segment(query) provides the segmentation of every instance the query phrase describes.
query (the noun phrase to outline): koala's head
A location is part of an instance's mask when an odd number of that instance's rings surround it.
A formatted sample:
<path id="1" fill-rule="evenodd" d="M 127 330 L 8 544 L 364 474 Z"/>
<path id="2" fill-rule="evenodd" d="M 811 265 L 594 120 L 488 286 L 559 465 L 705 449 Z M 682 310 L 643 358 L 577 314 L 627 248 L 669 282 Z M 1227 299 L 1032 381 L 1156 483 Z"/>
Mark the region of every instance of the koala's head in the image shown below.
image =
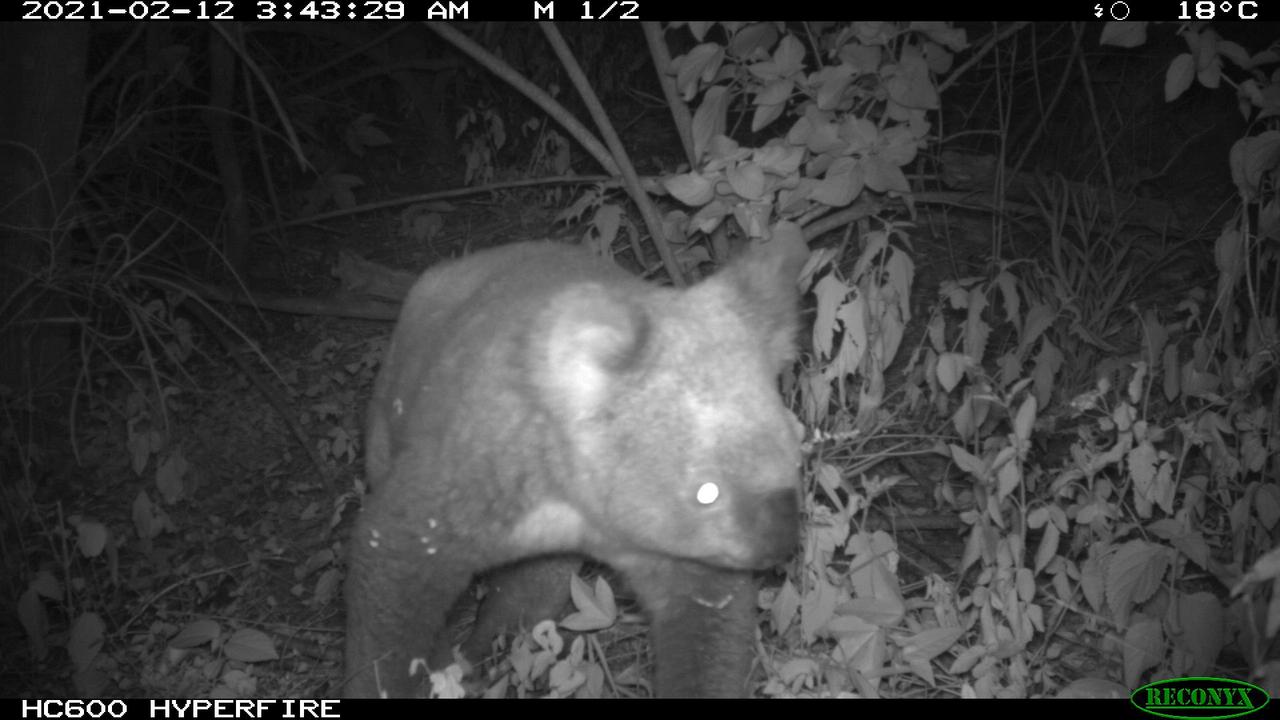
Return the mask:
<path id="1" fill-rule="evenodd" d="M 547 412 L 563 421 L 572 469 L 565 489 L 586 523 L 587 535 L 604 555 L 653 552 L 735 568 L 764 568 L 779 563 L 792 552 L 798 537 L 801 426 L 778 396 L 777 375 L 793 357 L 793 340 L 798 320 L 797 257 L 755 250 L 689 290 L 672 290 L 637 283 L 618 286 L 589 282 L 572 285 L 556 295 L 546 309 L 547 329 L 536 378 Z"/>

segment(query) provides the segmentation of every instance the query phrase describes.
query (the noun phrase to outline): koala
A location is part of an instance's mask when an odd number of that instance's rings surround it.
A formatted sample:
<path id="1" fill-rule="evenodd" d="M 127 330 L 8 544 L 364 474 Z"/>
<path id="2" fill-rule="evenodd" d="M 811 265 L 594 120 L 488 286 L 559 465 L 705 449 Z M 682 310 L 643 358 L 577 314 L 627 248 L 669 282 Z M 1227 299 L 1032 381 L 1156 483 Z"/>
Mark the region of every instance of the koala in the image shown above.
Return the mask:
<path id="1" fill-rule="evenodd" d="M 797 276 L 807 253 L 765 245 L 751 249 L 708 278 L 683 290 L 646 283 L 584 249 L 547 242 L 521 242 L 433 266 L 417 281 L 406 299 L 381 367 L 368 413 L 366 471 L 370 490 L 348 543 L 346 697 L 422 696 L 426 669 L 441 670 L 449 655 L 445 617 L 480 573 L 497 589 L 494 614 L 479 620 L 483 642 L 550 577 L 566 577 L 582 556 L 594 558 L 622 574 L 650 617 L 657 696 L 737 697 L 748 694 L 756 618 L 756 572 L 788 559 L 799 539 L 801 427 L 778 395 L 777 374 L 792 361 L 799 314 Z"/>

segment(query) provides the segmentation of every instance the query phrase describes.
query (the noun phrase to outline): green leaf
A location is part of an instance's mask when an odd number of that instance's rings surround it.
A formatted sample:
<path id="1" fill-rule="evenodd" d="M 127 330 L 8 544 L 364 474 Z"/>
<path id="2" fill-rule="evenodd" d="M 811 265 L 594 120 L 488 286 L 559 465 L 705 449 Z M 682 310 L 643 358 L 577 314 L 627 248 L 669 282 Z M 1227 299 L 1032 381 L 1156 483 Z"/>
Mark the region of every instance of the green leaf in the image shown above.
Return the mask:
<path id="1" fill-rule="evenodd" d="M 274 660 L 280 659 L 274 647 L 274 643 L 271 638 L 261 631 L 251 628 L 244 628 L 234 632 L 223 647 L 224 654 L 231 660 L 250 663 Z"/>
<path id="2" fill-rule="evenodd" d="M 180 649 L 191 648 L 213 642 L 220 636 L 220 626 L 216 621 L 209 619 L 200 619 L 188 624 L 175 636 L 169 642 L 170 647 Z"/>

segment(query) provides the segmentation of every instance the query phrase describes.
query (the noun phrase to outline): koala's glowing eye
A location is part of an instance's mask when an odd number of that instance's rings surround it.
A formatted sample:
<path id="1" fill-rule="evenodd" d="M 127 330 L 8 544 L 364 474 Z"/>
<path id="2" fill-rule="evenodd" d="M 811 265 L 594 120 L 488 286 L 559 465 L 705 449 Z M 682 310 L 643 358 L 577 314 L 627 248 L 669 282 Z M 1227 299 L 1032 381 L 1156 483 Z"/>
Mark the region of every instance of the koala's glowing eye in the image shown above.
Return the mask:
<path id="1" fill-rule="evenodd" d="M 719 488 L 715 483 L 707 482 L 700 486 L 696 494 L 696 498 L 699 503 L 705 505 L 709 505 L 716 501 L 719 495 Z"/>

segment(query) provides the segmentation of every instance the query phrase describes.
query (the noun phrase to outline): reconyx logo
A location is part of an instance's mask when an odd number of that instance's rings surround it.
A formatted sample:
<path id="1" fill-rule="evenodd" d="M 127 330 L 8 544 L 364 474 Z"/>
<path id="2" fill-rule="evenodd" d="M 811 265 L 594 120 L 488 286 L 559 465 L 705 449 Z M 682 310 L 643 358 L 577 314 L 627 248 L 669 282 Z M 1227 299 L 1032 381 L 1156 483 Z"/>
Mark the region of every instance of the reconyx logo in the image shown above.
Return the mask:
<path id="1" fill-rule="evenodd" d="M 1260 688 L 1249 683 L 1232 679 L 1208 677 L 1189 677 L 1156 681 L 1138 688 L 1131 696 L 1131 702 L 1138 708 L 1153 715 L 1180 720 L 1203 720 L 1233 718 L 1249 714 L 1262 709 L 1269 701 L 1269 695 Z"/>

